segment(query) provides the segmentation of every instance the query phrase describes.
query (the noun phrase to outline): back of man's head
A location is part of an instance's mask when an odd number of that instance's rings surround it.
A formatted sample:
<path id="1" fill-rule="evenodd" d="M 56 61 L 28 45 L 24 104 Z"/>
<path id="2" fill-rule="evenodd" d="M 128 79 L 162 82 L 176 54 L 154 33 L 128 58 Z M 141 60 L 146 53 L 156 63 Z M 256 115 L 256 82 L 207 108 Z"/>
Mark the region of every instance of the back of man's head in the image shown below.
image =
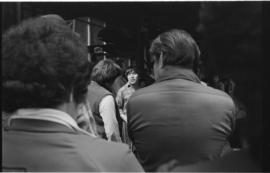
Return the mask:
<path id="1" fill-rule="evenodd" d="M 150 54 L 154 59 L 154 61 L 159 61 L 159 60 L 161 53 L 163 56 L 163 65 L 165 66 L 167 65 L 178 66 L 186 68 L 192 68 L 195 62 L 198 61 L 200 55 L 200 51 L 198 46 L 194 39 L 192 38 L 190 34 L 183 30 L 175 29 L 159 34 L 153 41 L 150 48 Z"/>

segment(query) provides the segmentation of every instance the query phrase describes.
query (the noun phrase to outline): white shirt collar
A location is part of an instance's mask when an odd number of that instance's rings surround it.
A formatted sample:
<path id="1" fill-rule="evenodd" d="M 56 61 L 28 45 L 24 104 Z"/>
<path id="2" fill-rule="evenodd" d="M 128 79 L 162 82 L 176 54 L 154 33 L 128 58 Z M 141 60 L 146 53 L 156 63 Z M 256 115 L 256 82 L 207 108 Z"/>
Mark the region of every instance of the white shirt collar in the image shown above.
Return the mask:
<path id="1" fill-rule="evenodd" d="M 83 132 L 83 133 L 88 135 L 93 136 L 93 135 L 82 129 L 78 126 L 76 122 L 70 115 L 65 112 L 55 109 L 32 109 L 28 108 L 30 109 L 21 109 L 17 110 L 14 114 L 13 113 L 9 119 L 8 124 L 9 126 L 11 122 L 11 121 L 15 119 L 32 119 L 49 121 L 64 125 L 69 128 L 72 129 L 74 129 Z"/>

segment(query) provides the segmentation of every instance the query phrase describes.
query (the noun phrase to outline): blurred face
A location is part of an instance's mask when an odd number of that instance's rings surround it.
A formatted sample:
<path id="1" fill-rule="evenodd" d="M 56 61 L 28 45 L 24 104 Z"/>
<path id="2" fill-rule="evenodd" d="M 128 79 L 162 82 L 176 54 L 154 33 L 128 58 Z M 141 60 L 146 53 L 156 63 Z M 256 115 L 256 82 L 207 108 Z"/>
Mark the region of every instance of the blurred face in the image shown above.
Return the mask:
<path id="1" fill-rule="evenodd" d="M 130 84 L 135 84 L 137 82 L 138 78 L 138 74 L 134 72 L 132 72 L 127 75 L 128 81 Z"/>
<path id="2" fill-rule="evenodd" d="M 234 91 L 235 86 L 234 82 L 230 81 L 229 83 L 228 90 L 229 94 L 232 94 Z"/>
<path id="3" fill-rule="evenodd" d="M 214 80 L 213 78 L 214 82 L 218 82 L 219 80 L 219 76 L 215 75 L 217 76 L 214 76 Z"/>

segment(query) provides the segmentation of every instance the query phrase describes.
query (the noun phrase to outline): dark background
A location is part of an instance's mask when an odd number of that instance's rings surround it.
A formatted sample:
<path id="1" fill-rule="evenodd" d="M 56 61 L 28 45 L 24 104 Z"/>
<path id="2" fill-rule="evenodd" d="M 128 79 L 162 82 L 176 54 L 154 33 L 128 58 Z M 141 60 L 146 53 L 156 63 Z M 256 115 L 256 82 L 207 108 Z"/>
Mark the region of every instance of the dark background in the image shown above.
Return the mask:
<path id="1" fill-rule="evenodd" d="M 144 60 L 143 47 L 148 46 L 153 38 L 159 33 L 172 28 L 179 28 L 188 31 L 195 39 L 199 44 L 202 54 L 201 56 L 202 62 L 201 66 L 206 80 L 214 74 L 219 74 L 222 76 L 230 76 L 236 84 L 235 96 L 246 106 L 248 115 L 252 120 L 249 127 L 253 129 L 252 133 L 261 135 L 263 124 L 262 110 L 263 104 L 263 83 L 267 77 L 263 75 L 263 47 L 262 42 L 264 25 L 268 20 L 264 12 L 269 3 L 263 2 L 240 2 L 79 2 L 25 2 L 1 3 L 2 7 L 2 32 L 11 26 L 26 18 L 24 13 L 25 9 L 32 11 L 31 17 L 42 14 L 56 13 L 67 19 L 71 19 L 83 16 L 93 16 L 105 21 L 110 26 L 115 26 L 110 28 L 101 36 L 104 41 L 110 40 L 120 47 L 124 51 L 134 53 L 136 63 L 142 71 L 145 70 L 142 66 Z M 269 144 L 265 147 L 269 148 Z"/>

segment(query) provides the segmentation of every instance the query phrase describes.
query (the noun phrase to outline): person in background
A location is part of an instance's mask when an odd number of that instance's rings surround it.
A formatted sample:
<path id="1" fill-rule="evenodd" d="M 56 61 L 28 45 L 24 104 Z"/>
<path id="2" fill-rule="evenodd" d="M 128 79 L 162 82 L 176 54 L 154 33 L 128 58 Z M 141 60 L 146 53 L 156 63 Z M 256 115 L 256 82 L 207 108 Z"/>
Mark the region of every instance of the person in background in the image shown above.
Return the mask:
<path id="1" fill-rule="evenodd" d="M 122 74 L 118 76 L 115 80 L 112 85 L 112 93 L 114 97 L 116 97 L 119 90 L 119 89 L 127 83 L 127 81 L 126 76 L 125 78 L 123 74 Z"/>
<path id="2" fill-rule="evenodd" d="M 212 86 L 212 87 L 220 90 L 225 91 L 225 87 L 224 83 L 220 80 L 220 78 L 218 74 L 215 74 L 213 77 L 212 82 L 210 82 L 210 86 Z"/>
<path id="3" fill-rule="evenodd" d="M 127 120 L 126 109 L 126 105 L 130 97 L 135 91 L 136 90 L 140 88 L 139 85 L 139 78 L 137 70 L 134 68 L 128 68 L 125 73 L 125 75 L 128 81 L 124 86 L 120 88 L 117 94 L 116 99 L 117 104 L 120 111 L 120 115 L 123 120 L 123 127 L 122 132 L 124 139 L 123 137 L 123 142 L 127 143 L 132 149 L 132 145 L 130 140 L 128 136 L 127 127 Z"/>
<path id="4" fill-rule="evenodd" d="M 121 73 L 121 69 L 116 63 L 109 59 L 105 59 L 107 60 L 102 60 L 97 63 L 93 68 L 91 76 L 92 81 L 88 88 L 87 99 L 89 103 L 97 124 L 97 129 L 99 136 L 110 141 L 122 142 L 121 137 L 122 120 L 121 120 L 117 106 L 115 102 L 115 99 L 112 94 L 112 84 L 115 80 Z"/>
<path id="5" fill-rule="evenodd" d="M 235 130 L 230 140 L 231 142 L 231 146 L 234 148 L 241 148 L 246 147 L 247 143 L 245 132 L 247 128 L 247 110 L 244 104 L 237 99 L 234 92 L 235 90 L 236 85 L 232 78 L 228 77 L 224 79 L 225 88 L 225 92 L 230 95 L 234 102 L 236 107 L 236 123 Z"/>
<path id="6" fill-rule="evenodd" d="M 85 102 L 83 104 L 79 105 L 78 110 L 78 116 L 76 120 L 77 123 L 79 127 L 85 130 L 90 133 L 94 136 L 96 137 L 98 136 L 97 125 L 91 109 L 89 105 L 90 105 L 88 101 L 86 99 Z"/>
<path id="7" fill-rule="evenodd" d="M 193 65 L 199 58 L 200 54 L 199 47 L 191 36 L 186 31 L 175 29 L 159 34 L 153 41 L 150 48 L 150 54 L 154 61 L 153 68 L 156 83 L 138 90 L 131 96 L 127 104 L 128 133 L 135 147 L 135 154 L 146 171 L 155 171 L 158 166 L 170 160 L 174 159 L 178 160 L 181 165 L 196 163 L 205 160 L 213 160 L 219 158 L 227 152 L 231 150 L 228 138 L 231 134 L 233 130 L 235 121 L 235 107 L 232 99 L 224 92 L 202 85 L 198 77 L 193 71 Z"/>
<path id="8" fill-rule="evenodd" d="M 116 97 L 119 89 L 127 83 L 127 80 L 125 76 L 124 71 L 126 70 L 126 66 L 124 62 L 122 61 L 124 60 L 119 59 L 115 61 L 117 62 L 116 63 L 121 67 L 122 71 L 121 70 L 121 75 L 118 76 L 114 81 L 112 85 L 112 93 L 114 97 Z"/>
<path id="9" fill-rule="evenodd" d="M 235 93 L 235 89 L 236 85 L 234 81 L 230 78 L 229 78 L 224 82 L 225 84 L 225 92 L 229 94 L 232 98 L 235 103 L 237 110 L 237 119 L 245 118 L 247 116 L 246 113 L 246 109 L 244 105 L 236 98 Z"/>
<path id="10" fill-rule="evenodd" d="M 127 82 L 124 86 L 120 88 L 117 94 L 116 101 L 120 110 L 120 114 L 122 119 L 126 122 L 127 122 L 126 111 L 126 105 L 130 97 L 135 91 L 136 90 L 140 88 L 139 85 L 139 78 L 137 70 L 134 68 L 128 68 L 125 73 L 125 77 L 127 78 Z"/>
<path id="11" fill-rule="evenodd" d="M 143 73 L 139 73 L 141 74 L 140 77 L 140 87 L 145 87 L 153 84 L 155 81 L 151 73 L 153 72 L 149 71 L 152 69 L 144 69 Z"/>
<path id="12" fill-rule="evenodd" d="M 64 19 L 57 15 L 49 15 L 27 19 L 18 25 L 11 28 L 2 35 L 2 110 L 9 117 L 7 127 L 2 130 L 2 171 L 5 172 L 120 172 L 139 172 L 143 170 L 139 163 L 126 145 L 117 143 L 111 143 L 95 137 L 86 131 L 80 128 L 76 122 L 78 118 L 81 106 L 85 101 L 87 90 L 90 80 L 90 70 L 86 47 L 76 33 L 71 30 L 67 25 Z"/>

